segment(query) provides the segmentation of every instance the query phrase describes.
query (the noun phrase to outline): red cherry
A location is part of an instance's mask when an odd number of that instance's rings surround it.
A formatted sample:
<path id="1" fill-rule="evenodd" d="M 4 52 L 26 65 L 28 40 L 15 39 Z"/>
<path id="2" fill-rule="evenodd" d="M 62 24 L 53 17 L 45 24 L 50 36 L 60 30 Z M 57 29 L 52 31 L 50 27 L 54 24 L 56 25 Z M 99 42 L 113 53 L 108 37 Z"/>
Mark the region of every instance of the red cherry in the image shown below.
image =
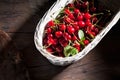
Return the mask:
<path id="1" fill-rule="evenodd" d="M 71 35 L 67 35 L 65 39 L 67 40 L 71 40 Z"/>
<path id="2" fill-rule="evenodd" d="M 79 21 L 78 24 L 80 28 L 83 28 L 85 26 L 85 22 L 83 21 Z"/>
<path id="3" fill-rule="evenodd" d="M 89 40 L 85 40 L 83 41 L 85 45 L 88 45 L 89 44 Z"/>
<path id="4" fill-rule="evenodd" d="M 85 24 L 86 26 L 90 26 L 91 28 L 92 24 L 90 21 L 86 21 Z"/>
<path id="5" fill-rule="evenodd" d="M 68 40 L 66 41 L 71 40 L 71 35 L 69 35 L 66 31 L 64 34 L 65 41 L 66 40 Z"/>
<path id="6" fill-rule="evenodd" d="M 52 40 L 54 40 L 54 44 L 52 45 L 57 45 L 58 43 L 58 39 L 56 38 L 54 39 Z"/>
<path id="7" fill-rule="evenodd" d="M 74 25 L 72 26 L 77 26 L 78 24 L 78 22 L 76 21 L 70 24 Z"/>
<path id="8" fill-rule="evenodd" d="M 82 8 L 87 8 L 87 7 L 89 3 L 87 0 L 86 2 L 85 2 L 82 4 Z"/>
<path id="9" fill-rule="evenodd" d="M 48 34 L 52 32 L 52 29 L 51 28 L 47 28 L 46 31 L 47 35 Z"/>
<path id="10" fill-rule="evenodd" d="M 63 31 L 56 31 L 55 34 L 56 37 L 59 38 L 61 37 L 63 33 L 61 32 Z"/>
<path id="11" fill-rule="evenodd" d="M 54 21 L 52 20 L 48 22 L 47 25 L 49 27 L 51 27 L 55 25 Z"/>
<path id="12" fill-rule="evenodd" d="M 69 2 L 68 7 L 74 7 L 74 4 L 70 3 Z"/>
<path id="13" fill-rule="evenodd" d="M 94 30 L 97 35 L 99 33 L 99 29 L 97 28 L 94 29 Z"/>
<path id="14" fill-rule="evenodd" d="M 82 16 L 84 16 L 84 13 L 81 13 Z"/>
<path id="15" fill-rule="evenodd" d="M 68 16 L 69 18 L 74 20 L 75 18 L 73 14 L 72 13 L 68 14 Z"/>
<path id="16" fill-rule="evenodd" d="M 68 15 L 71 14 L 71 13 L 69 9 L 65 8 L 64 11 L 64 13 Z"/>
<path id="17" fill-rule="evenodd" d="M 67 26 L 67 31 L 71 34 L 73 34 L 75 31 L 75 29 L 71 26 Z"/>
<path id="18" fill-rule="evenodd" d="M 73 21 L 68 17 L 64 17 L 64 22 L 68 23 L 75 22 Z"/>
<path id="19" fill-rule="evenodd" d="M 64 49 L 60 46 L 56 46 L 56 48 L 55 48 L 57 52 L 62 52 L 63 50 Z"/>
<path id="20" fill-rule="evenodd" d="M 48 34 L 47 38 L 49 38 L 47 39 L 53 38 L 53 34 Z"/>
<path id="21" fill-rule="evenodd" d="M 80 44 L 76 43 L 75 42 L 74 46 L 79 52 L 81 49 Z"/>
<path id="22" fill-rule="evenodd" d="M 66 25 L 64 24 L 60 24 L 59 27 L 60 30 L 63 31 L 66 29 Z"/>
<path id="23" fill-rule="evenodd" d="M 76 32 L 77 31 L 79 30 L 79 26 L 75 25 L 77 26 L 73 26 Z"/>
<path id="24" fill-rule="evenodd" d="M 91 7 L 90 10 L 90 12 L 96 12 L 96 8 L 95 7 Z"/>
<path id="25" fill-rule="evenodd" d="M 53 52 L 53 49 L 50 47 L 49 47 L 45 49 L 47 50 L 47 51 L 51 53 Z"/>
<path id="26" fill-rule="evenodd" d="M 67 42 L 64 38 L 61 38 L 60 37 L 59 42 L 62 47 L 64 47 L 68 45 L 68 40 Z"/>
<path id="27" fill-rule="evenodd" d="M 82 21 L 83 19 L 83 15 L 79 15 L 77 18 L 78 21 Z"/>
<path id="28" fill-rule="evenodd" d="M 74 9 L 75 16 L 76 14 L 77 16 L 80 12 L 79 9 Z"/>
<path id="29" fill-rule="evenodd" d="M 95 30 L 95 26 L 93 25 L 90 27 L 91 31 L 94 31 Z"/>
<path id="30" fill-rule="evenodd" d="M 96 23 L 98 21 L 97 17 L 93 17 L 92 19 L 92 23 Z"/>
<path id="31" fill-rule="evenodd" d="M 77 36 L 76 38 L 75 34 L 72 38 L 73 41 L 77 40 Z"/>
<path id="32" fill-rule="evenodd" d="M 48 45 L 51 45 L 55 43 L 53 42 L 55 42 L 53 38 L 51 38 L 47 40 Z"/>
<path id="33" fill-rule="evenodd" d="M 91 18 L 91 14 L 89 13 L 85 13 L 84 16 L 85 19 L 90 19 Z"/>

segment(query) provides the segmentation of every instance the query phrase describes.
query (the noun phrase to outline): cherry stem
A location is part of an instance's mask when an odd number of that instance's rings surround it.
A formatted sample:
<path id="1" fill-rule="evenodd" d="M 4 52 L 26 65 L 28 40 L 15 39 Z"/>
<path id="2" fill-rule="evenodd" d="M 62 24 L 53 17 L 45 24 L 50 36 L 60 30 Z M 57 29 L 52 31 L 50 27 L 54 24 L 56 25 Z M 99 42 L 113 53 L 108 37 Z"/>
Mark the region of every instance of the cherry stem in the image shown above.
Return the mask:
<path id="1" fill-rule="evenodd" d="M 78 41 L 80 40 L 76 37 Z M 75 36 L 74 32 L 73 35 L 74 36 Z"/>
<path id="2" fill-rule="evenodd" d="M 102 29 L 104 28 L 99 26 L 100 25 L 95 25 L 97 28 Z"/>
<path id="3" fill-rule="evenodd" d="M 90 17 L 98 16 L 99 15 L 103 15 L 105 13 L 97 13 L 99 14 L 94 14 Z"/>
<path id="4" fill-rule="evenodd" d="M 87 2 L 87 12 L 89 12 L 89 2 Z"/>
<path id="5" fill-rule="evenodd" d="M 93 39 L 95 38 L 95 36 L 91 34 L 88 35 Z"/>
<path id="6" fill-rule="evenodd" d="M 101 16 L 98 21 L 94 24 L 95 26 L 99 23 L 103 16 Z"/>
<path id="7" fill-rule="evenodd" d="M 50 44 L 46 46 L 43 46 L 43 49 L 45 49 L 51 46 L 51 44 Z"/>
<path id="8" fill-rule="evenodd" d="M 54 19 L 55 24 L 59 24 L 61 22 L 58 20 Z"/>
<path id="9" fill-rule="evenodd" d="M 81 0 L 78 0 L 82 3 L 85 3 Z"/>
<path id="10" fill-rule="evenodd" d="M 110 15 L 111 15 L 110 10 L 106 10 L 108 13 L 104 20 L 102 21 L 105 22 L 107 20 Z"/>
<path id="11" fill-rule="evenodd" d="M 88 39 L 90 41 L 91 41 L 93 40 L 88 37 L 85 38 Z"/>
<path id="12" fill-rule="evenodd" d="M 70 39 L 68 45 L 70 45 L 72 43 Z"/>
<path id="13" fill-rule="evenodd" d="M 79 0 L 82 4 L 85 3 L 81 0 Z M 78 0 L 75 0 L 78 4 L 79 4 Z"/>

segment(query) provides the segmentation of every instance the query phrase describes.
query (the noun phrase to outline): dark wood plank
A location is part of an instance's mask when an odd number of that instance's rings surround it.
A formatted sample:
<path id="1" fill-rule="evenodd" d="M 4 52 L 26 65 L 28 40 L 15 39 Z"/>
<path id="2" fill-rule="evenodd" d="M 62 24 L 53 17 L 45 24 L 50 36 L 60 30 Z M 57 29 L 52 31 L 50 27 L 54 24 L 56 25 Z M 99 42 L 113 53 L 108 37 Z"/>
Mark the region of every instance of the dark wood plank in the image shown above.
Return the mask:
<path id="1" fill-rule="evenodd" d="M 27 74 L 28 74 L 27 71 L 26 67 L 25 66 L 21 59 L 20 55 L 21 55 L 19 50 L 16 48 L 9 35 L 3 31 L 0 30 L 0 80 L 26 80 L 26 79 L 28 80 L 29 78 Z"/>

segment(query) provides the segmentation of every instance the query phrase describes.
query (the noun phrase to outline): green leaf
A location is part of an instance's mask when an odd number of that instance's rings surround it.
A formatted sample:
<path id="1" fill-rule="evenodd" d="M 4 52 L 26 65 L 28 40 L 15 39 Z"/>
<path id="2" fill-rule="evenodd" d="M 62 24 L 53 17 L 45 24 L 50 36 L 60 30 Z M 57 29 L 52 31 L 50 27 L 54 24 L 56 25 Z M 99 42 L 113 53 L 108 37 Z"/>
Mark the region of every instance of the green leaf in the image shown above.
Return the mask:
<path id="1" fill-rule="evenodd" d="M 69 9 L 70 11 L 74 11 L 74 8 L 70 7 Z"/>
<path id="2" fill-rule="evenodd" d="M 78 53 L 78 50 L 75 48 L 69 45 L 67 45 L 64 49 L 64 53 L 65 57 L 73 56 L 74 55 Z"/>
<path id="3" fill-rule="evenodd" d="M 84 48 L 85 45 L 83 41 L 79 41 L 79 42 Z"/>
<path id="4" fill-rule="evenodd" d="M 85 40 L 84 32 L 81 30 L 80 31 L 79 29 L 78 34 L 79 39 L 83 41 L 84 40 Z"/>
<path id="5" fill-rule="evenodd" d="M 78 50 L 76 48 L 72 48 L 71 53 L 72 56 L 78 53 Z"/>
<path id="6" fill-rule="evenodd" d="M 56 19 L 54 20 L 55 24 L 59 24 L 60 22 L 60 21 Z"/>

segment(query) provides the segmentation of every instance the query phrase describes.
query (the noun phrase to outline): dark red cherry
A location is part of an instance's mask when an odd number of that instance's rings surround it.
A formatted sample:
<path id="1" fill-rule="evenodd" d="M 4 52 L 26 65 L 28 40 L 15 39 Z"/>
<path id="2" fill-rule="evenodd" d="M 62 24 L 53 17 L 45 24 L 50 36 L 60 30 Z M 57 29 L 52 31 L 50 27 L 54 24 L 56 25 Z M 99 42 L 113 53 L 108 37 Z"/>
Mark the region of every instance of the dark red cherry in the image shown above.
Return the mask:
<path id="1" fill-rule="evenodd" d="M 83 15 L 79 15 L 77 18 L 78 21 L 82 21 L 83 19 Z"/>
<path id="2" fill-rule="evenodd" d="M 63 48 L 59 45 L 57 46 L 55 47 L 57 48 L 55 48 L 57 52 L 62 52 L 63 50 Z"/>
<path id="3" fill-rule="evenodd" d="M 74 9 L 74 14 L 77 15 L 80 13 L 79 9 Z"/>
<path id="4" fill-rule="evenodd" d="M 47 35 L 48 34 L 52 32 L 52 29 L 51 28 L 47 28 L 46 31 Z"/>
<path id="5" fill-rule="evenodd" d="M 53 34 L 48 34 L 47 38 L 49 38 L 47 39 L 53 38 Z"/>
<path id="6" fill-rule="evenodd" d="M 59 42 L 62 47 L 64 47 L 68 45 L 68 41 L 65 40 L 65 38 L 61 38 L 60 37 Z"/>
<path id="7" fill-rule="evenodd" d="M 78 24 L 80 28 L 86 27 L 85 26 L 85 22 L 83 21 L 79 21 Z"/>
<path id="8" fill-rule="evenodd" d="M 71 26 L 67 26 L 67 31 L 71 34 L 73 34 L 75 31 L 75 29 Z"/>
<path id="9" fill-rule="evenodd" d="M 88 45 L 89 43 L 89 39 L 88 41 L 87 39 L 83 41 L 85 45 Z"/>
<path id="10" fill-rule="evenodd" d="M 62 31 L 66 30 L 66 25 L 64 24 L 60 24 L 59 27 L 60 30 Z"/>
<path id="11" fill-rule="evenodd" d="M 85 13 L 84 16 L 85 19 L 90 19 L 91 18 L 91 14 L 89 13 Z"/>
<path id="12" fill-rule="evenodd" d="M 54 21 L 52 20 L 48 22 L 47 25 L 49 27 L 51 27 L 55 25 Z"/>
<path id="13" fill-rule="evenodd" d="M 71 13 L 69 9 L 65 8 L 64 11 L 64 13 L 68 15 L 71 14 Z"/>
<path id="14" fill-rule="evenodd" d="M 47 51 L 51 53 L 55 52 L 54 51 L 51 47 L 49 47 L 45 49 L 47 50 Z"/>
<path id="15" fill-rule="evenodd" d="M 66 32 L 63 34 L 65 39 L 66 40 L 68 41 L 71 40 L 71 35 L 70 35 Z"/>
<path id="16" fill-rule="evenodd" d="M 63 33 L 61 32 L 63 31 L 56 31 L 55 34 L 56 37 L 59 38 L 61 37 Z"/>

